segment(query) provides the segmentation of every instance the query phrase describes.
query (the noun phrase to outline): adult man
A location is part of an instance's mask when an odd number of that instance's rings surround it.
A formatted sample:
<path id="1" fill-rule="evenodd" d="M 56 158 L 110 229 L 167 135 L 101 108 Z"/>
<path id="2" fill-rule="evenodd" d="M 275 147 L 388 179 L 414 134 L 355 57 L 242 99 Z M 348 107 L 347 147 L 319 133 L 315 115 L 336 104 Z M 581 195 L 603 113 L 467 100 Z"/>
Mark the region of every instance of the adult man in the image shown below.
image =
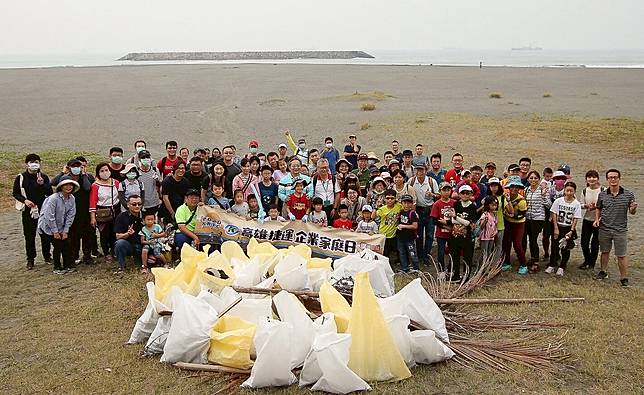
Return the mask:
<path id="1" fill-rule="evenodd" d="M 90 226 L 89 203 L 89 199 L 91 187 L 94 180 L 84 173 L 83 175 L 82 162 L 76 158 L 69 161 L 65 167 L 64 171 L 52 179 L 51 183 L 55 188 L 64 179 L 69 178 L 77 183 L 79 186 L 73 194 L 75 201 L 75 207 L 76 211 L 73 223 L 69 231 L 70 249 L 73 261 L 81 262 L 78 260 L 82 241 L 82 249 L 83 253 L 82 262 L 88 264 L 92 264 L 92 248 L 95 238 L 95 230 Z"/>
<path id="2" fill-rule="evenodd" d="M 60 180 L 56 188 L 56 192 L 46 198 L 42 205 L 42 209 L 39 215 L 37 228 L 41 237 L 47 238 L 54 246 L 53 253 L 54 273 L 59 274 L 63 274 L 74 271 L 70 240 L 68 235 L 76 213 L 75 199 L 72 193 L 76 192 L 79 187 L 78 183 L 67 176 L 63 176 Z"/>
<path id="3" fill-rule="evenodd" d="M 40 171 L 41 158 L 36 154 L 27 154 L 25 160 L 26 170 L 15 178 L 13 186 L 13 196 L 17 202 L 16 207 L 22 204 L 22 222 L 27 260 L 27 269 L 33 269 L 36 256 L 36 250 L 35 241 L 37 233 L 38 220 L 39 212 L 46 197 L 52 193 L 50 182 L 48 176 Z M 49 239 L 41 237 L 41 245 L 43 257 L 46 263 L 51 263 L 51 244 Z"/>
<path id="4" fill-rule="evenodd" d="M 621 172 L 616 169 L 611 169 L 606 172 L 606 178 L 609 185 L 608 189 L 600 193 L 597 201 L 594 226 L 599 228 L 599 241 L 601 253 L 601 269 L 596 278 L 602 280 L 608 277 L 607 273 L 609 257 L 612 245 L 614 245 L 617 258 L 621 284 L 625 287 L 629 285 L 628 277 L 627 234 L 627 212 L 635 216 L 638 205 L 632 192 L 620 186 Z"/>
<path id="5" fill-rule="evenodd" d="M 147 149 L 146 146 L 146 142 L 143 140 L 136 140 L 134 144 L 135 152 L 132 157 L 129 158 L 126 162 L 126 164 L 132 163 L 139 167 L 139 153 Z M 154 161 L 152 165 L 153 166 L 155 166 Z"/>
<path id="6" fill-rule="evenodd" d="M 207 176 L 203 169 L 203 162 L 201 158 L 197 156 L 191 158 L 189 164 L 189 170 L 184 177 L 189 181 L 191 189 L 195 189 L 200 190 L 204 180 Z"/>
<path id="7" fill-rule="evenodd" d="M 182 147 L 179 151 L 179 155 L 182 161 L 187 164 L 189 159 L 190 151 L 188 148 L 184 147 Z"/>
<path id="8" fill-rule="evenodd" d="M 318 150 L 314 148 L 310 149 L 308 154 L 309 156 L 309 166 L 308 164 L 311 174 L 312 174 L 316 171 L 317 163 L 320 158 L 320 154 Z"/>
<path id="9" fill-rule="evenodd" d="M 123 156 L 123 149 L 119 147 L 112 147 L 109 152 L 110 157 L 110 161 L 108 165 L 112 178 L 117 180 L 121 182 L 125 180 L 125 175 L 120 172 L 124 169 L 123 161 L 124 163 Z"/>
<path id="10" fill-rule="evenodd" d="M 417 233 L 418 237 L 416 241 L 417 249 L 419 257 L 426 259 L 430 256 L 434 237 L 434 222 L 430 215 L 435 196 L 440 197 L 439 192 L 438 185 L 434 179 L 426 176 L 426 169 L 424 164 L 417 164 L 415 167 L 416 175 L 408 181 L 409 186 L 412 187 L 416 195 L 416 209 L 419 219 Z"/>
<path id="11" fill-rule="evenodd" d="M 419 144 L 416 145 L 415 150 L 415 154 L 412 160 L 412 165 L 413 163 L 414 167 L 418 165 L 423 165 L 427 167 L 429 164 L 429 160 L 427 156 L 423 154 L 424 149 L 423 145 L 419 143 Z"/>
<path id="12" fill-rule="evenodd" d="M 181 161 L 181 158 L 177 156 L 177 149 L 178 145 L 176 141 L 167 141 L 165 145 L 166 149 L 166 156 L 160 160 L 157 164 L 159 170 L 163 177 L 165 177 L 173 173 L 173 169 L 177 162 Z"/>
<path id="13" fill-rule="evenodd" d="M 404 150 L 402 154 L 403 154 L 403 159 L 401 168 L 404 172 L 407 178 L 408 179 L 414 176 L 415 173 L 414 168 L 412 164 L 412 158 L 413 154 L 411 150 Z"/>
<path id="14" fill-rule="evenodd" d="M 395 159 L 399 162 L 402 162 L 403 156 L 402 151 L 401 153 L 399 143 L 396 139 L 391 142 L 391 150 L 393 154 Z"/>
<path id="15" fill-rule="evenodd" d="M 312 199 L 313 193 L 311 181 L 309 177 L 301 173 L 301 163 L 298 157 L 294 157 L 290 159 L 289 165 L 290 173 L 280 179 L 278 189 L 278 194 L 279 200 L 285 203 L 290 196 L 295 190 L 295 181 L 300 179 L 306 181 L 304 192 Z"/>
<path id="16" fill-rule="evenodd" d="M 198 206 L 203 205 L 203 202 L 200 202 L 200 192 L 196 189 L 189 189 L 185 195 L 185 203 L 178 207 L 176 211 L 175 219 L 178 225 L 179 232 L 175 232 L 175 246 L 180 253 L 183 244 L 192 242 L 195 248 L 200 248 L 200 241 L 196 234 L 194 233 L 196 225 L 196 211 Z"/>
<path id="17" fill-rule="evenodd" d="M 135 260 L 140 266 L 141 247 L 141 237 L 139 233 L 142 229 L 142 224 L 141 211 L 143 203 L 141 197 L 137 195 L 130 195 L 127 201 L 127 211 L 123 211 L 115 218 L 114 225 L 114 231 L 116 235 L 116 240 L 114 249 L 119 266 L 115 274 L 120 274 L 124 273 L 125 267 L 125 260 L 127 256 L 133 256 Z"/>
<path id="18" fill-rule="evenodd" d="M 461 174 L 464 169 L 463 164 L 463 158 L 462 154 L 458 153 L 454 153 L 452 157 L 452 161 L 453 169 L 451 169 L 445 173 L 444 180 L 452 185 L 453 189 L 461 180 Z"/>
<path id="19" fill-rule="evenodd" d="M 184 177 L 186 172 L 186 165 L 182 162 L 177 162 L 172 175 L 165 178 L 162 182 L 161 186 L 163 207 L 164 207 L 163 216 L 166 225 L 174 220 L 176 210 L 183 202 L 186 191 L 190 189 L 190 182 Z"/>
<path id="20" fill-rule="evenodd" d="M 347 159 L 354 169 L 357 167 L 358 157 L 361 150 L 361 146 L 357 142 L 357 138 L 355 134 L 351 134 L 349 137 L 349 143 L 344 148 L 344 158 Z"/>
<path id="21" fill-rule="evenodd" d="M 161 177 L 157 168 L 153 164 L 149 151 L 145 150 L 139 152 L 139 168 L 139 181 L 143 184 L 143 188 L 146 192 L 143 203 L 143 211 L 146 213 L 151 213 L 155 214 L 158 212 L 161 202 L 160 193 Z"/>
<path id="22" fill-rule="evenodd" d="M 443 181 L 447 170 L 441 167 L 442 157 L 440 153 L 436 153 L 430 156 L 432 157 L 430 159 L 431 167 L 430 171 L 428 171 L 427 175 L 432 178 L 436 181 L 437 185 L 440 185 Z"/>
<path id="23" fill-rule="evenodd" d="M 332 225 L 335 213 L 334 206 L 337 200 L 339 203 L 340 188 L 335 177 L 331 175 L 328 160 L 321 158 L 323 159 L 318 160 L 317 169 L 317 174 L 313 177 L 312 182 L 313 197 L 321 197 L 323 204 L 323 209 L 326 213 L 328 226 Z"/>
<path id="24" fill-rule="evenodd" d="M 383 172 L 389 172 L 389 166 L 390 162 L 394 159 L 394 155 L 393 152 L 388 150 L 384 152 L 383 159 L 383 163 L 380 167 L 381 174 Z"/>
<path id="25" fill-rule="evenodd" d="M 300 160 L 304 164 L 309 164 L 309 151 L 306 146 L 306 140 L 303 138 L 299 138 L 297 144 L 295 142 L 292 136 L 288 130 L 286 130 L 285 133 L 287 140 L 288 145 L 290 146 L 294 153 Z"/>
<path id="26" fill-rule="evenodd" d="M 524 157 L 519 160 L 520 174 L 519 173 L 521 180 L 522 184 L 527 188 L 529 186 L 528 177 L 527 179 L 531 166 L 531 159 L 528 157 Z"/>
<path id="27" fill-rule="evenodd" d="M 486 184 L 488 183 L 489 179 L 495 177 L 496 165 L 494 162 L 488 162 L 485 166 L 485 175 L 481 178 L 480 182 Z"/>
<path id="28" fill-rule="evenodd" d="M 259 144 L 257 140 L 251 140 L 249 143 L 249 153 L 244 156 L 248 159 L 249 159 L 254 156 L 257 156 L 259 149 L 258 151 Z"/>
<path id="29" fill-rule="evenodd" d="M 321 153 L 321 158 L 325 158 L 331 166 L 331 171 L 332 175 L 335 175 L 335 165 L 340 158 L 340 154 L 338 150 L 333 147 L 333 137 L 326 137 L 324 141 L 325 143 L 325 147 Z"/>
<path id="30" fill-rule="evenodd" d="M 371 181 L 371 175 L 368 166 L 368 154 L 362 153 L 358 155 L 357 168 L 351 172 L 356 175 L 358 179 L 361 193 L 362 196 L 366 196 L 366 193 Z"/>
<path id="31" fill-rule="evenodd" d="M 222 151 L 223 160 L 226 171 L 226 183 L 225 187 L 226 193 L 226 197 L 229 199 L 233 199 L 232 182 L 235 176 L 241 173 L 241 166 L 234 162 L 234 151 L 231 145 L 224 147 Z"/>
<path id="32" fill-rule="evenodd" d="M 272 151 L 267 154 L 267 161 L 273 172 L 274 171 L 279 170 L 279 166 L 278 161 L 279 163 L 279 157 L 277 153 Z"/>

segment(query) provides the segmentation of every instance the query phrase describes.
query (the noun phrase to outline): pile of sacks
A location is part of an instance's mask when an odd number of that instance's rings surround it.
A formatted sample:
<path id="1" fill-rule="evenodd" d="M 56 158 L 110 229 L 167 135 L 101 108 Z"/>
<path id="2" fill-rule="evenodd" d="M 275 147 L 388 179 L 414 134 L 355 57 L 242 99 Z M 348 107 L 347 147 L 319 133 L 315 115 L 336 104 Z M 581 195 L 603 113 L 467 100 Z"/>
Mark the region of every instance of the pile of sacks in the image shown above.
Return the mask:
<path id="1" fill-rule="evenodd" d="M 251 239 L 246 256 L 236 243 L 225 242 L 221 250 L 210 255 L 195 250 L 186 244 L 181 251 L 181 263 L 174 269 L 153 268 L 155 282 L 146 283 L 149 301 L 144 313 L 138 320 L 128 343 L 145 343 L 146 354 L 161 354 L 161 362 L 211 363 L 239 369 L 252 369 L 249 377 L 241 386 L 248 388 L 292 385 L 299 380 L 291 371 L 300 367 L 299 386 L 310 386 L 312 390 L 340 393 L 371 389 L 368 382 L 402 380 L 411 376 L 410 368 L 418 364 L 434 363 L 451 358 L 454 353 L 444 344 L 449 342 L 442 313 L 417 278 L 397 293 L 393 294 L 393 274 L 385 257 L 375 254 L 356 255 L 336 260 L 332 270 L 330 260 L 311 258 L 309 247 L 300 246 L 279 250 L 267 243 L 260 244 Z M 323 314 L 313 320 L 297 297 L 288 290 L 318 290 Z M 352 307 L 329 281 L 347 276 L 355 279 Z M 282 290 L 274 296 L 239 294 L 231 285 L 273 288 L 276 283 Z M 411 320 L 428 329 L 411 332 L 408 328 Z M 358 261 L 363 263 L 364 271 L 359 270 Z M 234 303 L 233 308 L 219 315 Z M 379 299 L 376 295 L 391 295 Z M 273 304 L 278 318 L 273 315 Z"/>

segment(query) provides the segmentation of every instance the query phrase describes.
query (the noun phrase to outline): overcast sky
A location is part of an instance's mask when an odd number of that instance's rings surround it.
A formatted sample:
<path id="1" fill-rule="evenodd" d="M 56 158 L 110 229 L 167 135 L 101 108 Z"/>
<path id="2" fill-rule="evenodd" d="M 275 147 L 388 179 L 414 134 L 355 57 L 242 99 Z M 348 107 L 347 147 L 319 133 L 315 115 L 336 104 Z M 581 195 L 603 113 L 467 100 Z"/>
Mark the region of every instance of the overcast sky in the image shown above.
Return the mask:
<path id="1" fill-rule="evenodd" d="M 332 0 L 318 1 L 296 0 L 227 0 L 109 0 L 0 0 L 0 52 L 6 54 L 71 53 L 124 53 L 133 51 L 190 50 L 230 51 L 235 50 L 352 49 L 358 50 L 389 49 L 439 49 L 443 48 L 502 49 L 534 43 L 547 49 L 644 49 L 644 0 L 439 0 Z"/>

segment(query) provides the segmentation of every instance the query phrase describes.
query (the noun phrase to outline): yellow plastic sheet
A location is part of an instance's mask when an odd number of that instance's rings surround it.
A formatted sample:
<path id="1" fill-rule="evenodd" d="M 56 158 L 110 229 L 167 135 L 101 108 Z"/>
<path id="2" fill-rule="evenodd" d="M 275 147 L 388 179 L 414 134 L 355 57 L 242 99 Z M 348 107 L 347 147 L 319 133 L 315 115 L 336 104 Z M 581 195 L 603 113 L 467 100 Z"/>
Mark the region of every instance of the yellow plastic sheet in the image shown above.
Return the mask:
<path id="1" fill-rule="evenodd" d="M 227 258 L 230 263 L 233 258 L 239 259 L 244 261 L 248 261 L 249 259 L 243 251 L 239 244 L 233 241 L 228 240 L 221 244 L 221 254 Z"/>
<path id="2" fill-rule="evenodd" d="M 277 254 L 279 250 L 270 243 L 268 242 L 259 243 L 255 238 L 251 238 L 247 247 L 248 257 L 252 258 L 256 255 L 261 255 L 265 254 L 271 256 Z"/>
<path id="3" fill-rule="evenodd" d="M 308 245 L 302 244 L 298 244 L 294 246 L 289 246 L 288 249 L 289 253 L 291 251 L 296 253 L 301 256 L 307 261 L 311 259 L 311 255 L 312 253 L 311 249 Z"/>
<path id="4" fill-rule="evenodd" d="M 349 368 L 364 380 L 369 381 L 396 381 L 406 379 L 412 375 L 397 347 L 382 314 L 369 280 L 368 273 L 361 272 L 356 277 L 353 293 L 353 303 L 348 331 L 352 337 L 350 351 Z"/>
<path id="5" fill-rule="evenodd" d="M 241 369 L 247 369 L 251 367 L 253 363 L 250 357 L 250 352 L 257 325 L 233 316 L 224 316 L 217 321 L 213 327 L 211 334 L 210 347 L 208 353 L 208 360 L 213 363 L 225 366 Z"/>
<path id="6" fill-rule="evenodd" d="M 331 258 L 312 258 L 308 261 L 307 268 L 310 269 L 327 269 L 332 270 L 332 265 L 331 267 L 332 262 Z"/>
<path id="7" fill-rule="evenodd" d="M 320 288 L 319 296 L 322 310 L 325 313 L 330 312 L 334 313 L 336 325 L 339 333 L 347 332 L 351 315 L 351 307 L 343 296 L 327 281 L 325 281 Z"/>

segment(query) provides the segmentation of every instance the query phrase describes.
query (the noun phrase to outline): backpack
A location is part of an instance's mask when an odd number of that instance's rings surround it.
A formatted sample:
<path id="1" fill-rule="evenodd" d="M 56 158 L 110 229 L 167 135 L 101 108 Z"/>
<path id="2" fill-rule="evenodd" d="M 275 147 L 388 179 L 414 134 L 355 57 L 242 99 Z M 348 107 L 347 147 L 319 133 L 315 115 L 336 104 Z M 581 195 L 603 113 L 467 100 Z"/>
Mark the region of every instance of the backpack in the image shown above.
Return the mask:
<path id="1" fill-rule="evenodd" d="M 333 192 L 334 196 L 336 192 L 336 179 L 335 175 L 332 175 L 331 179 L 332 183 Z M 315 192 L 315 190 L 318 179 L 318 177 L 317 175 L 313 177 L 312 185 L 313 191 L 314 194 Z"/>

